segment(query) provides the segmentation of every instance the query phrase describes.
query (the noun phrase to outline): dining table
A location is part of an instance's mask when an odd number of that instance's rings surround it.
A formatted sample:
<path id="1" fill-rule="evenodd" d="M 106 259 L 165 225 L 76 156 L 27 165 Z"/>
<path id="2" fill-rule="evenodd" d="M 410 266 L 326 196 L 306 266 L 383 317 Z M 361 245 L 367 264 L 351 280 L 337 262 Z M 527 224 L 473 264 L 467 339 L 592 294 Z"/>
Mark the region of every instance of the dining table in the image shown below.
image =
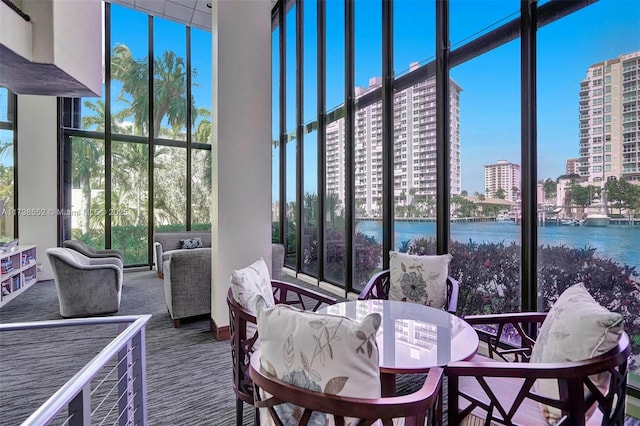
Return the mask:
<path id="1" fill-rule="evenodd" d="M 395 378 L 397 374 L 427 373 L 432 367 L 442 367 L 451 362 L 469 360 L 477 353 L 479 340 L 477 333 L 467 322 L 457 316 L 440 309 L 416 303 L 401 301 L 369 299 L 365 300 L 347 301 L 324 307 L 317 312 L 343 316 L 360 321 L 372 313 L 380 313 L 382 321 L 376 337 L 379 354 L 380 375 L 382 396 L 394 396 L 396 392 Z"/>

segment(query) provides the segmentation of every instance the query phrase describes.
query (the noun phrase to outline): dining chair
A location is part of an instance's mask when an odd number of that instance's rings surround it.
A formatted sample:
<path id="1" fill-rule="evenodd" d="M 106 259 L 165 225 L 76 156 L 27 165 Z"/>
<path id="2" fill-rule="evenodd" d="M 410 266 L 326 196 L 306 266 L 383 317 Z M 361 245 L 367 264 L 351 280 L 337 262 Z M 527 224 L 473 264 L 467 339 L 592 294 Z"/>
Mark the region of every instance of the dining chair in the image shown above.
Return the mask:
<path id="1" fill-rule="evenodd" d="M 233 370 L 233 387 L 236 397 L 236 425 L 243 425 L 243 403 L 253 404 L 254 400 L 252 383 L 248 372 L 250 356 L 259 345 L 256 315 L 251 309 L 242 306 L 234 297 L 233 290 L 229 288 L 227 298 L 227 303 L 229 312 Z M 310 289 L 305 288 L 295 284 L 276 280 L 269 280 L 275 304 L 287 304 L 314 311 L 325 305 L 336 303 L 336 299 Z"/>
<path id="2" fill-rule="evenodd" d="M 515 313 L 469 316 L 465 317 L 487 344 L 488 356 L 478 355 L 469 361 L 449 363 L 445 369 L 448 380 L 448 425 L 467 424 L 502 425 L 524 424 L 529 425 L 623 425 L 630 346 L 629 336 L 622 331 L 622 319 L 620 314 L 610 312 L 593 301 L 581 284 L 576 284 L 565 291 L 548 313 Z M 534 340 L 532 331 L 537 332 L 538 339 Z"/>

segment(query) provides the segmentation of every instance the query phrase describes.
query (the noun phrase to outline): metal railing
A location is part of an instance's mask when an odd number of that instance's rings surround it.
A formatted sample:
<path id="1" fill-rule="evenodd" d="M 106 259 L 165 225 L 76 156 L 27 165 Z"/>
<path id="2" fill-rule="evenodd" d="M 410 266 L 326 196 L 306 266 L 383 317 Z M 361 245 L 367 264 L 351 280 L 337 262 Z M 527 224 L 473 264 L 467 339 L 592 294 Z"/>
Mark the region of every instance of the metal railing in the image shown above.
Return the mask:
<path id="1" fill-rule="evenodd" d="M 137 315 L 28 322 L 4 324 L 0 324 L 0 332 L 7 331 L 36 330 L 56 328 L 114 324 L 118 325 L 118 334 L 90 361 L 26 419 L 21 425 L 48 425 L 54 420 L 64 425 L 74 426 L 99 425 L 108 424 L 145 426 L 147 421 L 146 402 L 146 369 L 145 326 L 152 315 Z M 66 418 L 62 413 L 68 408 Z"/>

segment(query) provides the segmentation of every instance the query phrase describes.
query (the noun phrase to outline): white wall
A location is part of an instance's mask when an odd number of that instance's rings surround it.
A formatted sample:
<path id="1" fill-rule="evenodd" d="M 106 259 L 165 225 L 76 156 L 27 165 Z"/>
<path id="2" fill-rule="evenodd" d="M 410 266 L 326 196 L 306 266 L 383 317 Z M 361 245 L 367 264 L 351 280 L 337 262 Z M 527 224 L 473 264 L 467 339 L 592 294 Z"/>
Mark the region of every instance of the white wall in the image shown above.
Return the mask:
<path id="1" fill-rule="evenodd" d="M 270 266 L 271 252 L 271 40 L 271 0 L 254 1 L 214 1 L 212 10 L 213 110 L 212 146 L 213 150 L 212 249 L 212 317 L 217 327 L 228 326 L 227 293 L 232 270 L 245 267 L 262 256 Z"/>
<path id="2" fill-rule="evenodd" d="M 56 214 L 57 202 L 57 105 L 57 97 L 43 96 L 19 95 L 18 100 L 18 207 L 24 214 L 20 215 L 18 221 L 20 244 L 37 244 L 37 263 L 43 265 L 43 270 L 37 274 L 39 280 L 54 279 L 46 254 L 46 249 L 57 245 L 57 218 Z"/>
<path id="3" fill-rule="evenodd" d="M 0 43 L 17 54 L 29 60 L 32 60 L 32 48 L 31 23 L 26 21 L 16 13 L 11 10 L 5 3 L 0 2 Z"/>

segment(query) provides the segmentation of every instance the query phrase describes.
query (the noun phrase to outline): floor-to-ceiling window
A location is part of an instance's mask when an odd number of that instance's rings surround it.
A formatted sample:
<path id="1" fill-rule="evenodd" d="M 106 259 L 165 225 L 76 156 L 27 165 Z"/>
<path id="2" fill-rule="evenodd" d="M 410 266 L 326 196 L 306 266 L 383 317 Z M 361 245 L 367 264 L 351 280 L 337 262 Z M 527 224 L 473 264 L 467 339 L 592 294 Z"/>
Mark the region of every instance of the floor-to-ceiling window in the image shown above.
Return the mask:
<path id="1" fill-rule="evenodd" d="M 4 243 L 12 241 L 17 236 L 16 221 L 17 216 L 13 213 L 16 206 L 15 200 L 16 188 L 15 173 L 16 169 L 15 164 L 15 95 L 6 88 L 0 86 L 0 243 Z"/>
<path id="2" fill-rule="evenodd" d="M 153 261 L 151 247 L 153 233 L 177 230 L 210 229 L 211 199 L 211 33 L 173 22 L 124 7 L 106 3 L 105 8 L 105 79 L 102 98 L 85 98 L 77 102 L 66 102 L 63 147 L 70 168 L 62 176 L 67 176 L 65 202 L 72 215 L 63 230 L 63 238 L 82 239 L 96 248 L 111 247 L 123 250 L 126 265 L 148 265 Z"/>
<path id="3" fill-rule="evenodd" d="M 393 230 L 391 249 L 420 254 L 436 254 L 444 248 L 454 256 L 449 273 L 461 281 L 460 314 L 538 309 L 546 310 L 567 284 L 586 279 L 599 302 L 626 315 L 626 328 L 633 340 L 633 370 L 637 372 L 640 341 L 636 321 L 640 292 L 638 239 L 640 235 L 640 167 L 638 115 L 640 31 L 636 25 L 640 12 L 635 2 L 542 1 L 530 3 L 538 11 L 536 27 L 521 20 L 522 1 L 449 1 L 448 116 L 438 120 L 437 95 L 444 82 L 436 80 L 436 2 L 411 1 L 369 2 L 330 0 L 304 3 L 306 17 L 311 7 L 326 14 L 326 25 L 310 30 L 305 23 L 302 55 L 326 59 L 313 77 L 313 67 L 304 66 L 304 123 L 319 123 L 307 127 L 301 161 L 304 172 L 294 177 L 305 184 L 294 186 L 290 172 L 286 174 L 286 186 L 297 190 L 286 198 L 307 200 L 302 221 L 309 219 L 313 200 L 308 199 L 307 170 L 321 170 L 317 191 L 323 224 L 314 247 L 323 263 L 317 279 L 357 292 L 363 278 L 383 268 L 387 255 L 380 248 L 388 228 Z M 446 125 L 449 174 L 442 174 L 439 133 Z M 318 86 L 326 108 L 308 113 L 306 99 Z M 590 215 L 603 211 L 611 220 L 606 227 L 590 227 Z M 288 232 L 305 237 L 308 223 L 298 223 Z M 392 53 L 392 72 L 384 79 L 385 54 Z M 377 253 L 366 268 L 360 268 L 363 253 Z M 389 218 L 383 214 L 385 190 L 393 213 Z M 291 0 L 278 3 L 290 13 L 298 2 Z M 323 141 L 322 156 L 315 156 L 314 140 Z M 296 101 L 287 88 L 287 114 Z M 442 236 L 443 222 L 448 224 L 448 241 L 437 241 Z M 290 62 L 274 57 L 274 71 Z M 303 262 L 293 270 L 314 275 Z M 352 72 L 355 78 L 353 95 L 346 86 Z M 392 49 L 385 48 L 384 34 L 390 34 Z M 384 97 L 386 83 L 392 86 L 392 98 Z M 303 71 L 286 69 L 287 82 L 295 80 L 291 73 Z M 391 4 L 392 17 L 389 21 L 383 11 Z M 296 30 L 287 18 L 286 31 Z M 351 228 L 354 236 L 344 235 Z"/>

